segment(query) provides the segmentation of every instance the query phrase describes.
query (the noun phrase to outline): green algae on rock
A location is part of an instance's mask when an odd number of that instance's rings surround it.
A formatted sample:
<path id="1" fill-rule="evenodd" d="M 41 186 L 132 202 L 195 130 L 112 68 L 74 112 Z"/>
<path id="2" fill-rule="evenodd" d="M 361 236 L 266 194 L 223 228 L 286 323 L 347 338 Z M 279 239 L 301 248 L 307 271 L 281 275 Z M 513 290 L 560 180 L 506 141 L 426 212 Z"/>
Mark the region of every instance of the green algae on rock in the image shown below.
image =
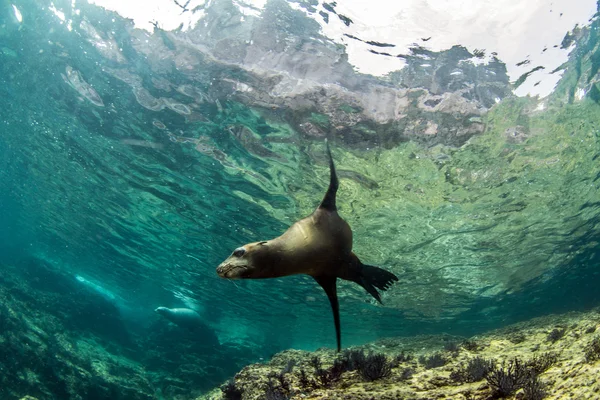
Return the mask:
<path id="1" fill-rule="evenodd" d="M 411 400 L 437 398 L 484 400 L 492 398 L 511 398 L 532 399 L 555 399 L 574 398 L 589 399 L 596 398 L 600 392 L 600 382 L 595 378 L 600 371 L 600 361 L 586 359 L 583 349 L 592 345 L 599 339 L 593 335 L 591 328 L 600 329 L 600 309 L 585 313 L 571 313 L 538 318 L 479 335 L 470 339 L 478 344 L 476 349 L 471 346 L 461 346 L 455 354 L 448 354 L 448 363 L 442 367 L 430 369 L 409 359 L 394 365 L 389 376 L 369 383 L 355 371 L 343 372 L 339 379 L 326 385 L 302 385 L 303 379 L 318 382 L 320 365 L 333 366 L 337 355 L 329 350 L 318 350 L 314 353 L 290 350 L 277 354 L 267 363 L 250 365 L 241 370 L 234 378 L 235 385 L 241 393 L 241 400 L 264 399 L 269 380 L 276 376 L 286 383 L 288 390 L 282 398 L 297 399 L 400 399 Z M 375 349 L 389 359 L 398 354 L 398 348 L 414 348 L 415 353 L 428 356 L 442 350 L 449 339 L 444 336 L 389 338 L 369 344 L 364 348 Z M 546 341 L 547 334 L 558 324 L 570 327 L 564 337 L 554 342 Z M 465 366 L 479 359 L 486 361 L 472 369 L 477 375 L 465 372 L 459 376 L 456 371 L 464 371 Z M 214 400 L 227 399 L 220 392 L 214 391 L 197 400 Z M 509 384 L 505 376 L 507 368 L 520 375 L 511 375 L 519 380 Z M 522 333 L 524 340 L 516 344 L 509 337 L 516 332 Z M 284 370 L 291 361 L 294 365 L 293 370 Z M 409 377 L 404 377 L 408 368 L 413 372 Z M 318 368 L 314 367 L 315 359 L 319 360 Z"/>

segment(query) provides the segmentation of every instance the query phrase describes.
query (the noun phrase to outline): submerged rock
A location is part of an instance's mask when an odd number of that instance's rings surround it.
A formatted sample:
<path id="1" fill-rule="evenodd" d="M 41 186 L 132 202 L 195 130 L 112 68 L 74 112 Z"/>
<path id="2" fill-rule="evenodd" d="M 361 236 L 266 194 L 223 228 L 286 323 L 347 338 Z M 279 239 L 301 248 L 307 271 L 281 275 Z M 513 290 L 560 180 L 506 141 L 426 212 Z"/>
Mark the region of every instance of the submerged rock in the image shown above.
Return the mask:
<path id="1" fill-rule="evenodd" d="M 514 398 L 535 399 L 596 398 L 600 385 L 596 378 L 600 370 L 600 350 L 594 350 L 596 342 L 600 343 L 596 330 L 600 328 L 600 309 L 592 312 L 549 316 L 523 322 L 468 339 L 448 336 L 421 336 L 383 339 L 360 348 L 353 348 L 337 354 L 329 350 L 318 350 L 314 352 L 290 350 L 275 355 L 268 363 L 251 365 L 244 368 L 225 386 L 197 399 L 211 400 L 226 399 L 236 389 L 244 400 L 274 398 L 303 399 L 405 399 L 409 400 L 442 398 L 483 400 L 518 395 Z M 557 325 L 566 327 L 564 336 L 553 342 L 547 340 L 548 335 Z M 510 337 L 519 332 L 523 339 L 516 344 Z M 589 357 L 589 352 L 598 351 L 598 357 Z"/>
<path id="2" fill-rule="evenodd" d="M 148 400 L 162 398 L 192 399 L 224 379 L 250 360 L 258 358 L 253 351 L 244 346 L 221 345 L 214 332 L 207 326 L 191 331 L 159 321 L 145 328 L 126 326 L 128 315 L 124 315 L 114 304 L 114 297 L 98 294 L 54 266 L 37 258 L 21 260 L 15 267 L 3 264 L 0 285 L 0 398 L 5 399 L 117 399 Z"/>

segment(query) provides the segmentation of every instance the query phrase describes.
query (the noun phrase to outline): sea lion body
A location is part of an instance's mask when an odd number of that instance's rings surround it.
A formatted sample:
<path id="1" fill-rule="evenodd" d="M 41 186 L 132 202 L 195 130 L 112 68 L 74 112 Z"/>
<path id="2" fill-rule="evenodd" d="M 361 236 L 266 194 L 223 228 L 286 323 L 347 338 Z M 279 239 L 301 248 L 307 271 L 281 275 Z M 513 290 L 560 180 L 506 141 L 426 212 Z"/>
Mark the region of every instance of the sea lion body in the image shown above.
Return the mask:
<path id="1" fill-rule="evenodd" d="M 206 326 L 200 315 L 195 311 L 191 309 L 187 308 L 175 308 L 159 307 L 155 309 L 155 313 L 156 312 L 164 317 L 168 320 L 174 323 L 179 326 L 190 329 L 194 329 L 201 326 Z"/>
<path id="2" fill-rule="evenodd" d="M 358 258 L 352 251 L 352 232 L 349 224 L 338 215 L 336 204 L 336 197 L 338 182 L 331 153 L 327 144 L 327 151 L 330 163 L 330 185 L 320 205 L 311 215 L 296 222 L 281 235 L 275 239 L 247 244 L 234 250 L 232 254 L 216 268 L 220 277 L 230 279 L 254 279 L 273 278 L 299 274 L 311 275 L 325 291 L 331 303 L 336 331 L 338 352 L 341 348 L 339 312 L 339 307 L 336 290 L 336 280 L 339 278 L 355 282 L 367 290 L 377 301 L 381 302 L 380 296 L 376 289 L 387 290 L 398 279 L 394 274 L 377 267 L 362 264 Z"/>
<path id="3" fill-rule="evenodd" d="M 273 278 L 299 274 L 305 274 L 313 276 L 324 276 L 341 277 L 347 275 L 344 267 L 353 263 L 352 251 L 352 233 L 348 224 L 336 213 L 318 209 L 309 216 L 296 222 L 280 236 L 271 240 L 247 244 L 235 250 L 244 249 L 245 255 L 240 258 L 233 255 L 223 262 L 217 270 L 220 276 L 231 279 L 250 279 Z"/>
<path id="4" fill-rule="evenodd" d="M 352 249 L 352 233 L 348 224 L 335 212 L 329 212 L 318 208 L 313 214 L 295 223 L 283 234 L 274 240 L 276 246 L 281 246 L 281 261 L 278 266 L 276 273 L 281 276 L 296 274 L 307 274 L 313 276 L 325 275 L 338 276 L 340 267 L 347 263 Z"/>

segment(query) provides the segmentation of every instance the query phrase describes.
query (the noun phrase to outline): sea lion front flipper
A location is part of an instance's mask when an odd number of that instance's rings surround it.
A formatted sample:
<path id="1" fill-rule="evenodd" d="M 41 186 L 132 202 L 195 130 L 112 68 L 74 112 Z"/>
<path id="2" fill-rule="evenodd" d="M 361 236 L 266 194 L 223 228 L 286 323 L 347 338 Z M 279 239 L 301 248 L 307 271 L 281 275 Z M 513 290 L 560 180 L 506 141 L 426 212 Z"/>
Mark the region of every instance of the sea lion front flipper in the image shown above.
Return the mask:
<path id="1" fill-rule="evenodd" d="M 319 207 L 328 211 L 337 211 L 336 202 L 336 194 L 339 186 L 339 182 L 337 176 L 335 168 L 328 141 L 326 139 L 326 147 L 329 160 L 330 172 L 330 183 L 327 191 Z"/>
<path id="2" fill-rule="evenodd" d="M 325 276 L 327 277 L 320 276 L 322 277 L 313 277 L 317 282 L 325 291 L 329 299 L 332 308 L 336 332 L 337 346 L 337 351 L 340 352 L 341 350 L 341 333 L 339 311 L 339 304 L 337 295 L 336 284 L 337 278 L 333 277 Z"/>

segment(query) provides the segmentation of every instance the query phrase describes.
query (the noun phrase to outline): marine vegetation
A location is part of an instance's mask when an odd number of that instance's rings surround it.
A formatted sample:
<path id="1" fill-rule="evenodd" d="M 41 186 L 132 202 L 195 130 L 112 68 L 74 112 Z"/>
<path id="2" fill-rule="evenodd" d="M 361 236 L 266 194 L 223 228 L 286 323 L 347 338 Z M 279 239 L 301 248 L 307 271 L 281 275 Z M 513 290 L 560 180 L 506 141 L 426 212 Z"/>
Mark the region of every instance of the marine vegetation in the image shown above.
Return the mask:
<path id="1" fill-rule="evenodd" d="M 512 395 L 519 389 L 524 387 L 531 375 L 522 360 L 518 358 L 514 358 L 514 359 L 502 364 L 501 366 L 492 370 L 486 375 L 486 379 L 492 390 L 492 393 L 495 398 L 500 398 Z"/>
<path id="2" fill-rule="evenodd" d="M 290 384 L 282 372 L 271 376 L 268 381 L 265 392 L 265 400 L 284 400 L 290 398 L 291 389 Z"/>
<path id="3" fill-rule="evenodd" d="M 600 336 L 593 338 L 593 340 L 587 345 L 586 345 L 584 349 L 585 355 L 586 360 L 591 363 L 592 362 L 600 360 Z"/>
<path id="4" fill-rule="evenodd" d="M 349 349 L 344 351 L 342 355 L 342 359 L 347 363 L 347 367 L 349 371 L 359 369 L 361 365 L 365 362 L 365 355 L 364 350 L 356 349 Z"/>
<path id="5" fill-rule="evenodd" d="M 480 349 L 476 341 L 472 340 L 466 340 L 461 343 L 462 348 L 469 351 L 474 352 Z"/>
<path id="6" fill-rule="evenodd" d="M 486 377 L 490 371 L 494 369 L 495 365 L 494 361 L 480 357 L 476 357 L 469 360 L 467 364 L 461 364 L 459 368 L 451 372 L 450 377 L 453 381 L 463 383 L 480 381 Z"/>
<path id="7" fill-rule="evenodd" d="M 316 355 L 310 361 L 315 370 L 316 382 L 319 387 L 331 387 L 332 384 L 339 381 L 344 372 L 357 371 L 360 377 L 366 381 L 374 381 L 385 378 L 390 376 L 392 367 L 399 365 L 389 361 L 386 355 L 382 353 L 369 353 L 366 356 L 364 350 L 353 349 L 344 351 L 341 357 L 336 358 L 331 366 L 325 369 L 321 367 L 321 362 Z M 304 382 L 304 386 L 309 386 L 305 371 L 301 376 L 301 381 Z M 399 359 L 405 359 L 406 357 L 403 352 Z"/>
<path id="8" fill-rule="evenodd" d="M 316 355 L 310 358 L 309 363 L 313 368 L 314 372 L 314 379 L 310 379 L 305 369 L 301 369 L 299 379 L 300 387 L 304 390 L 310 390 L 321 387 L 322 388 L 327 388 L 331 387 L 340 380 L 342 373 L 351 370 L 350 364 L 348 363 L 347 359 L 341 358 L 336 359 L 331 367 L 327 368 L 322 368 L 322 363 L 319 357 Z"/>
<path id="9" fill-rule="evenodd" d="M 557 363 L 558 357 L 555 353 L 547 352 L 549 353 L 544 353 L 540 355 L 534 355 L 526 364 L 531 371 L 537 375 L 538 375 L 546 371 L 551 367 Z"/>
<path id="10" fill-rule="evenodd" d="M 348 371 L 347 366 L 342 359 L 336 359 L 331 367 L 327 369 L 320 368 L 314 372 L 319 383 L 323 387 L 329 387 L 340 380 L 342 373 Z"/>
<path id="11" fill-rule="evenodd" d="M 400 353 L 393 357 L 393 359 L 391 362 L 392 369 L 397 367 L 402 363 L 404 363 L 409 362 L 413 360 L 413 356 L 403 350 Z"/>
<path id="12" fill-rule="evenodd" d="M 420 356 L 418 361 L 421 364 L 427 369 L 437 368 L 445 365 L 448 361 L 441 353 L 436 353 L 429 356 Z"/>
<path id="13" fill-rule="evenodd" d="M 590 365 L 600 358 L 600 336 L 585 334 L 599 326 L 595 312 L 565 316 L 542 317 L 532 322 L 524 322 L 500 329 L 489 334 L 477 336 L 467 340 L 477 345 L 477 356 L 463 346 L 451 357 L 443 350 L 448 342 L 448 335 L 386 338 L 368 345 L 345 350 L 340 354 L 324 348 L 312 352 L 289 350 L 274 355 L 269 362 L 249 365 L 236 375 L 236 386 L 244 391 L 244 400 L 281 399 L 354 399 L 358 400 L 387 399 L 420 400 L 437 398 L 483 400 L 503 399 L 540 400 L 547 398 L 593 398 L 600 388 L 596 378 L 598 364 Z M 548 333 L 558 325 L 569 327 L 570 336 L 553 343 L 546 340 Z M 524 340 L 514 344 L 510 339 L 517 331 Z M 223 397 L 207 397 L 202 400 L 217 400 Z M 564 380 L 565 374 L 575 374 L 568 380 Z M 420 352 L 415 361 L 412 352 Z M 446 363 L 440 367 L 432 366 L 442 362 Z M 589 352 L 589 360 L 583 356 Z"/>
<path id="14" fill-rule="evenodd" d="M 242 390 L 236 387 L 235 379 L 231 379 L 221 386 L 221 390 L 223 395 L 223 399 L 228 400 L 241 400 L 243 392 Z"/>
<path id="15" fill-rule="evenodd" d="M 523 400 L 541 400 L 546 397 L 548 393 L 546 389 L 547 385 L 540 381 L 538 377 L 534 375 L 527 380 L 523 388 Z"/>
<path id="16" fill-rule="evenodd" d="M 362 378 L 368 381 L 373 381 L 384 378 L 389 377 L 391 373 L 391 364 L 387 358 L 384 354 L 369 354 L 365 359 L 363 363 L 359 366 L 358 370 Z"/>
<path id="17" fill-rule="evenodd" d="M 559 340 L 564 336 L 566 332 L 566 328 L 555 328 L 548 334 L 547 339 L 547 341 L 553 342 L 553 343 Z"/>
<path id="18" fill-rule="evenodd" d="M 450 341 L 444 344 L 444 350 L 452 354 L 458 352 L 460 348 L 460 343 L 456 341 Z"/>
<path id="19" fill-rule="evenodd" d="M 545 386 L 539 379 L 539 375 L 547 370 L 557 362 L 557 356 L 552 353 L 545 353 L 539 356 L 535 355 L 531 360 L 525 361 L 517 357 L 507 362 L 503 362 L 500 367 L 491 369 L 487 374 L 485 378 L 492 389 L 493 396 L 500 398 L 511 395 L 520 389 L 524 390 L 526 400 L 537 400 L 541 399 L 546 395 Z"/>
<path id="20" fill-rule="evenodd" d="M 280 0 L 165 0 L 93 1 L 17 0 L 0 3 L 0 400 L 90 399 L 257 400 L 468 400 L 599 399 L 600 387 L 600 311 L 578 312 L 600 305 L 600 0 L 554 1 L 485 0 L 463 10 L 448 1 L 387 1 L 385 7 L 368 4 L 368 22 L 356 11 L 343 16 L 356 1 Z M 143 23 L 98 3 L 137 3 Z M 332 143 L 338 175 L 324 141 Z M 341 323 L 349 350 L 341 353 Z"/>

